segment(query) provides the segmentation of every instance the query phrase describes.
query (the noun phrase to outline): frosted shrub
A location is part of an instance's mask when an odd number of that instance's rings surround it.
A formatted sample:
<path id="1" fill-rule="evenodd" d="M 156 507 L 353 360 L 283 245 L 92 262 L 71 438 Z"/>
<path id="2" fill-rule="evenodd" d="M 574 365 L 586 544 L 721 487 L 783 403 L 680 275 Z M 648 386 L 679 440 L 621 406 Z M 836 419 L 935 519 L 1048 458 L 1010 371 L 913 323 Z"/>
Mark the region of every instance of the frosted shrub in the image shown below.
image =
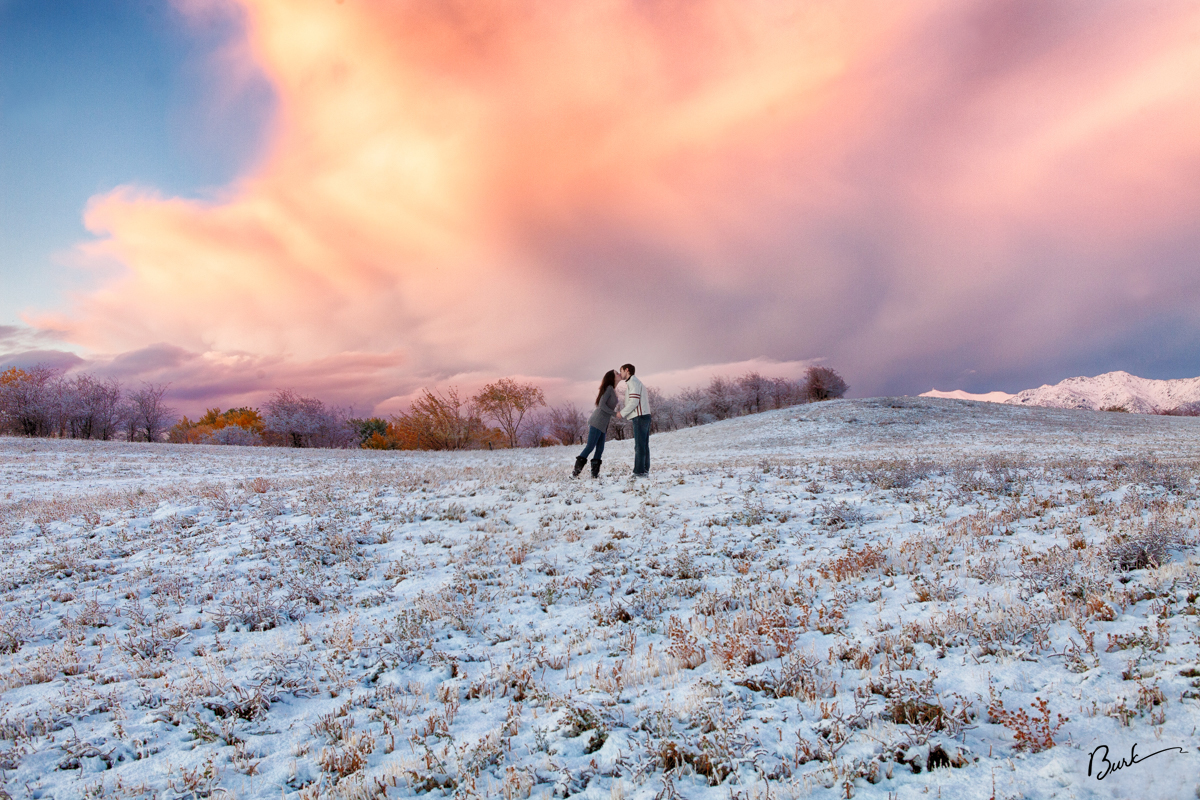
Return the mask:
<path id="1" fill-rule="evenodd" d="M 203 442 L 207 444 L 250 446 L 262 444 L 262 438 L 254 431 L 237 425 L 230 425 L 222 428 L 213 430 Z"/>
<path id="2" fill-rule="evenodd" d="M 793 697 L 810 703 L 829 696 L 836 690 L 836 683 L 830 679 L 830 668 L 822 666 L 822 661 L 813 655 L 793 651 L 784 658 L 778 667 L 771 667 L 755 677 L 742 679 L 739 683 L 755 691 L 762 692 L 779 699 Z"/>
<path id="3" fill-rule="evenodd" d="M 290 390 L 278 390 L 265 405 L 263 417 L 266 432 L 279 439 L 281 444 L 292 447 L 349 447 L 357 442 L 356 432 L 340 411 L 326 407 L 320 399 L 300 396 Z"/>
<path id="4" fill-rule="evenodd" d="M 1185 403 L 1170 409 L 1157 411 L 1154 413 L 1170 416 L 1187 416 L 1191 417 L 1200 416 L 1200 402 Z"/>
<path id="5" fill-rule="evenodd" d="M 992 689 L 988 709 L 989 721 L 1002 725 L 1012 732 L 1016 743 L 1014 749 L 1037 753 L 1055 746 L 1054 736 L 1069 719 L 1058 713 L 1055 719 L 1051 719 L 1048 701 L 1039 697 L 1031 706 L 1035 711 L 1032 716 L 1022 708 L 1014 712 L 1005 709 L 1002 699 Z"/>
<path id="6" fill-rule="evenodd" d="M 1078 572 L 1079 556 L 1076 550 L 1055 546 L 1042 553 L 1028 552 L 1021 554 L 1019 575 L 1029 595 L 1036 594 L 1047 590 L 1068 588 L 1078 583 Z"/>
<path id="7" fill-rule="evenodd" d="M 564 405 L 552 407 L 546 412 L 546 425 L 550 434 L 562 444 L 567 445 L 583 444 L 587 435 L 587 416 L 573 404 L 569 403 Z"/>
<path id="8" fill-rule="evenodd" d="M 1184 472 L 1174 465 L 1161 462 L 1156 458 L 1134 460 L 1130 462 L 1118 462 L 1113 466 L 1118 469 L 1125 480 L 1150 486 L 1161 486 L 1172 491 L 1179 491 L 1190 485 L 1188 478 Z"/>
<path id="9" fill-rule="evenodd" d="M 835 503 L 826 503 L 821 505 L 817 513 L 818 520 L 821 526 L 830 530 L 841 530 L 846 528 L 859 526 L 875 518 L 861 508 L 842 501 Z"/>
<path id="10" fill-rule="evenodd" d="M 165 405 L 164 396 L 168 388 L 167 384 L 154 384 L 144 383 L 140 389 L 129 394 L 127 402 L 127 422 L 131 433 L 130 439 L 139 438 L 148 442 L 155 442 L 162 439 L 175 418 L 175 410 Z"/>
<path id="11" fill-rule="evenodd" d="M 698 568 L 695 562 L 694 555 L 689 549 L 683 548 L 677 554 L 674 561 L 674 569 L 673 573 L 674 577 L 684 580 L 696 579 L 702 577 L 702 573 Z"/>
<path id="12" fill-rule="evenodd" d="M 32 615 L 28 609 L 19 608 L 8 612 L 0 611 L 0 654 L 9 654 L 18 652 L 34 635 L 34 630 L 32 622 Z"/>
<path id="13" fill-rule="evenodd" d="M 223 601 L 216 614 L 216 624 L 219 631 L 225 631 L 228 626 L 235 625 L 251 631 L 264 631 L 277 627 L 287 621 L 301 619 L 304 615 L 304 604 L 297 599 L 273 596 L 264 592 L 255 590 L 237 595 Z"/>
<path id="14" fill-rule="evenodd" d="M 52 436 L 58 427 L 58 409 L 60 405 L 58 394 L 61 384 L 58 371 L 46 365 L 39 365 L 25 370 L 12 368 L 0 373 L 0 421 L 4 431 L 26 436 Z"/>
<path id="15" fill-rule="evenodd" d="M 1168 549 L 1178 546 L 1181 538 L 1179 532 L 1155 520 L 1143 530 L 1131 534 L 1114 536 L 1108 543 L 1106 550 L 1113 567 L 1121 571 L 1127 571 L 1160 566 L 1166 562 L 1168 555 Z"/>
<path id="16" fill-rule="evenodd" d="M 932 465 L 928 462 L 889 461 L 881 463 L 867 472 L 867 479 L 879 489 L 904 489 L 909 488 L 919 481 L 926 479 L 930 473 Z"/>
<path id="17" fill-rule="evenodd" d="M 834 370 L 828 367 L 819 366 L 810 368 L 806 371 L 805 380 L 805 386 L 808 402 L 814 402 L 843 397 L 849 387 L 843 378 Z"/>

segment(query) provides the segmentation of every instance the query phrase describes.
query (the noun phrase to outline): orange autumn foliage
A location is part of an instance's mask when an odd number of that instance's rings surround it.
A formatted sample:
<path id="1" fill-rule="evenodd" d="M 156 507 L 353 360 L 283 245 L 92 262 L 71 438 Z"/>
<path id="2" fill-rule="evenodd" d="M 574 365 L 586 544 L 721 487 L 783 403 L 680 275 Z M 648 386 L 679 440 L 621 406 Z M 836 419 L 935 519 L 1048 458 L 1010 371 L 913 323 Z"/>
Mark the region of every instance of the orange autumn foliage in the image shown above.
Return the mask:
<path id="1" fill-rule="evenodd" d="M 223 412 L 218 408 L 207 409 L 206 414 L 194 422 L 185 416 L 167 433 L 170 442 L 194 444 L 210 443 L 213 432 L 232 426 L 236 426 L 257 435 L 262 435 L 265 423 L 257 409 L 246 407 L 238 407 Z"/>
<path id="2" fill-rule="evenodd" d="M 30 376 L 24 370 L 14 367 L 12 367 L 0 373 L 0 386 L 12 386 L 17 384 L 23 380 L 27 380 Z"/>

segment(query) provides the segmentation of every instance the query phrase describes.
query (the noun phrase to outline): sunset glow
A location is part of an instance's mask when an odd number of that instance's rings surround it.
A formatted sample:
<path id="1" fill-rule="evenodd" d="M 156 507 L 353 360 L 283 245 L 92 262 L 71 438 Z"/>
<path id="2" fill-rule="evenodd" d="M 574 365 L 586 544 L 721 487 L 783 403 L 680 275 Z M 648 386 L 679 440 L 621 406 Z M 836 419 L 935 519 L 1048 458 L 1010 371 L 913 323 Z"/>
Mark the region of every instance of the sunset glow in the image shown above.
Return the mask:
<path id="1" fill-rule="evenodd" d="M 264 154 L 241 176 L 209 197 L 172 197 L 150 186 L 124 185 L 92 198 L 84 218 L 95 239 L 78 245 L 81 259 L 98 277 L 54 309 L 28 310 L 23 319 L 104 361 L 153 346 L 181 354 L 170 370 L 138 374 L 170 378 L 181 392 L 244 397 L 289 382 L 379 403 L 458 376 L 515 374 L 589 384 L 605 369 L 629 359 L 660 373 L 761 358 L 782 363 L 824 359 L 846 374 L 854 394 L 921 391 L 933 384 L 983 390 L 1060 379 L 1059 369 L 1139 368 L 1110 362 L 1116 352 L 1141 353 L 1143 372 L 1200 368 L 1187 343 L 1200 335 L 1197 213 L 1200 203 L 1200 8 L 1193 3 L 1107 4 L 800 2 L 369 2 L 365 0 L 215 0 L 180 5 L 191 13 L 236 15 L 245 34 L 224 63 L 231 82 L 252 69 L 266 76 L 278 99 Z M 1137 351 L 1138 337 L 1169 323 L 1180 333 L 1175 350 Z"/>

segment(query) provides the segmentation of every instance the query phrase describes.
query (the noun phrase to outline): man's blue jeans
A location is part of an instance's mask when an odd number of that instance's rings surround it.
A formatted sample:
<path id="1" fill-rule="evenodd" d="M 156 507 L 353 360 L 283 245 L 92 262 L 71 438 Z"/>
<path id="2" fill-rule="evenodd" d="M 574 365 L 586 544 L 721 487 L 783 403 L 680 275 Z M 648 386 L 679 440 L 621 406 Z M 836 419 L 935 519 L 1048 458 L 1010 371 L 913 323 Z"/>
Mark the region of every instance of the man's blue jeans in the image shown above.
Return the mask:
<path id="1" fill-rule="evenodd" d="M 635 451 L 633 473 L 637 475 L 648 475 L 650 466 L 649 441 L 651 422 L 651 414 L 646 414 L 635 417 L 631 420 L 633 430 L 634 446 Z"/>
<path id="2" fill-rule="evenodd" d="M 589 426 L 589 433 L 586 447 L 581 453 L 579 457 L 585 459 L 595 450 L 594 458 L 598 461 L 602 459 L 606 438 L 606 433 L 593 426 Z"/>

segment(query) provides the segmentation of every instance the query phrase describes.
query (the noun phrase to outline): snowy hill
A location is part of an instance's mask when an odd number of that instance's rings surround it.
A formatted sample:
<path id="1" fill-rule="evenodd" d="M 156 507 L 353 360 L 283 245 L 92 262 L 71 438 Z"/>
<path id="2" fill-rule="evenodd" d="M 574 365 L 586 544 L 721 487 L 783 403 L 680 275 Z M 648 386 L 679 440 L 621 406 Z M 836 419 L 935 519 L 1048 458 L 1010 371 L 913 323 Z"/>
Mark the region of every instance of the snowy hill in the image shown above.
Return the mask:
<path id="1" fill-rule="evenodd" d="M 1022 391 L 1006 401 L 1011 404 L 1020 405 L 1099 410 L 1103 409 L 1122 408 L 1132 412 L 1145 413 L 1173 409 L 1183 405 L 1200 401 L 1200 378 L 1172 380 L 1158 380 L 1141 378 L 1122 371 L 1116 371 L 1093 377 L 1073 377 L 1054 385 L 1044 385 L 1039 388 Z"/>
<path id="2" fill-rule="evenodd" d="M 1003 403 L 1008 401 L 1014 395 L 1000 391 L 995 391 L 984 393 L 970 393 L 963 390 L 943 391 L 933 389 L 918 396 L 945 399 L 957 399 L 984 402 Z"/>
<path id="3" fill-rule="evenodd" d="M 1200 561 L 1198 557 L 1200 418 L 1098 413 L 928 398 L 870 398 L 798 406 L 651 437 L 651 478 L 631 482 L 632 442 L 609 442 L 600 479 L 568 477 L 577 447 L 445 453 L 304 450 L 0 438 L 0 798 L 239 798 L 243 800 L 430 797 L 727 800 L 731 798 L 1170 798 L 1193 797 L 1200 773 L 1194 742 L 1200 684 Z"/>
<path id="4" fill-rule="evenodd" d="M 1016 405 L 1071 409 L 1100 410 L 1122 408 L 1131 412 L 1147 414 L 1174 409 L 1183 405 L 1200 402 L 1200 378 L 1169 380 L 1144 379 L 1122 371 L 1116 371 L 1093 377 L 1073 377 L 1056 384 L 1026 390 L 1014 395 L 998 391 L 974 394 L 960 390 L 948 391 L 932 390 L 921 394 L 920 397 L 981 401 Z"/>

